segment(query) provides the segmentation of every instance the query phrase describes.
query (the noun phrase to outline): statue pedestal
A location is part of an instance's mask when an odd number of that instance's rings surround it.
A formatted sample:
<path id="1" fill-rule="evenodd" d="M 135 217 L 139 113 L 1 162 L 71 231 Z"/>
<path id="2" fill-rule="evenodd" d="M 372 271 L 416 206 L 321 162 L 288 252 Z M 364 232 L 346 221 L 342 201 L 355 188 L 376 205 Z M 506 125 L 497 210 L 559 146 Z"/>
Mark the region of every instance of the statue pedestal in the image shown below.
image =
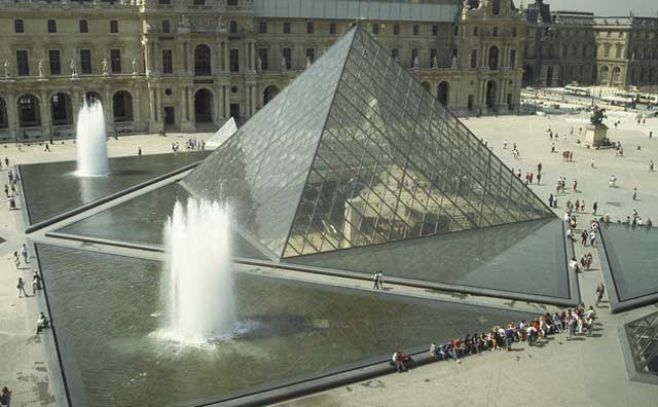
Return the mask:
<path id="1" fill-rule="evenodd" d="M 609 141 L 607 137 L 607 133 L 608 127 L 603 124 L 590 124 L 585 127 L 585 143 L 593 147 L 598 147 L 604 145 L 608 145 Z"/>

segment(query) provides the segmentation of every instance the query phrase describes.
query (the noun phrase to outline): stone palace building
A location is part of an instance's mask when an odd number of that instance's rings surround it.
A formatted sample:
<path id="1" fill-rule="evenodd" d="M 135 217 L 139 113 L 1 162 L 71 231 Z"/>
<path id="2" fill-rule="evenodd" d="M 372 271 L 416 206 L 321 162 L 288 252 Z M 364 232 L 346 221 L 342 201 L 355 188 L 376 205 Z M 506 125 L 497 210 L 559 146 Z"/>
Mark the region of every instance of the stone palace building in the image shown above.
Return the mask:
<path id="1" fill-rule="evenodd" d="M 116 133 L 214 130 L 232 116 L 239 121 L 247 120 L 317 58 L 354 24 L 361 24 L 444 105 L 457 112 L 470 114 L 514 111 L 519 106 L 522 85 L 554 86 L 572 81 L 621 85 L 655 82 L 656 34 L 656 19 L 619 18 L 599 19 L 585 13 L 553 13 L 539 0 L 522 10 L 511 0 L 279 0 L 41 0 L 0 0 L 0 143 L 72 136 L 78 111 L 84 100 L 100 100 L 105 108 L 107 127 Z"/>

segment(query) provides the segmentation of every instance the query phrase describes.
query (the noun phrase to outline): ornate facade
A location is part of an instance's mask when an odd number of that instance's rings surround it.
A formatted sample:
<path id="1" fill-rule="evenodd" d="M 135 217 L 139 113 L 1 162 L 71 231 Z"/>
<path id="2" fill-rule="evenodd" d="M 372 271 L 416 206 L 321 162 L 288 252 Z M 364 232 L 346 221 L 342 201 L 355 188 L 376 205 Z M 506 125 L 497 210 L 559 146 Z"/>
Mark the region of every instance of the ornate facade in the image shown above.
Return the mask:
<path id="1" fill-rule="evenodd" d="M 581 85 L 598 85 L 624 88 L 630 86 L 644 87 L 658 84 L 658 19 L 643 17 L 595 17 L 594 13 L 574 12 L 557 12 L 551 13 L 549 5 L 541 0 L 537 0 L 527 8 L 528 29 L 526 43 L 524 47 L 524 84 L 543 87 L 562 86 L 575 82 Z"/>
<path id="2" fill-rule="evenodd" d="M 358 20 L 438 99 L 453 110 L 473 113 L 512 110 L 518 107 L 522 72 L 521 51 L 527 21 L 511 0 L 448 0 L 358 1 L 314 0 L 220 0 L 28 1 L 0 0 L 0 141 L 72 136 L 78 109 L 85 99 L 100 99 L 103 103 L 109 128 L 119 132 L 157 132 L 162 129 L 184 131 L 215 129 L 231 116 L 244 120 L 250 117 L 318 57 Z"/>

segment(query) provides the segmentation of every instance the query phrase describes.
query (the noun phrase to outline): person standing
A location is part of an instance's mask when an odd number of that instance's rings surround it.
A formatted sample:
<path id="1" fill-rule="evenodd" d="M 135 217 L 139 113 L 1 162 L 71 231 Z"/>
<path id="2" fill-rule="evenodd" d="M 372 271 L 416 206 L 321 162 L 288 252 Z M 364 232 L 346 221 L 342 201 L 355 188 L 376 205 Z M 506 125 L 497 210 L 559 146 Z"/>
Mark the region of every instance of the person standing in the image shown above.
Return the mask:
<path id="1" fill-rule="evenodd" d="M 649 168 L 649 172 L 654 172 L 654 162 L 652 159 L 650 162 Z"/>
<path id="2" fill-rule="evenodd" d="M 377 271 L 374 272 L 373 281 L 373 289 L 377 290 L 380 289 L 379 272 Z"/>
<path id="3" fill-rule="evenodd" d="M 596 216 L 596 213 L 598 208 L 598 204 L 599 203 L 595 202 L 593 204 L 593 215 Z"/>
<path id="4" fill-rule="evenodd" d="M 18 294 L 18 298 L 22 298 L 23 294 L 25 297 L 29 297 L 29 296 L 25 290 L 25 284 L 22 278 L 19 277 L 18 280 L 17 286 Z"/>
<path id="5" fill-rule="evenodd" d="M 24 263 L 29 263 L 28 258 L 28 249 L 26 244 L 24 243 L 23 242 L 21 249 L 21 254 L 23 258 Z"/>
<path id="6" fill-rule="evenodd" d="M 552 208 L 553 206 L 554 197 L 552 193 L 549 196 L 548 200 L 549 206 L 550 207 Z"/>
<path id="7" fill-rule="evenodd" d="M 589 238 L 590 244 L 592 247 L 595 245 L 596 237 L 596 233 L 592 230 L 589 234 Z"/>
<path id="8" fill-rule="evenodd" d="M 6 183 L 4 186 L 4 191 L 7 199 L 8 198 L 10 197 L 9 192 L 9 187 Z"/>
<path id="9" fill-rule="evenodd" d="M 634 191 L 632 196 L 632 200 L 636 201 L 638 196 L 638 192 L 637 188 L 634 188 Z"/>

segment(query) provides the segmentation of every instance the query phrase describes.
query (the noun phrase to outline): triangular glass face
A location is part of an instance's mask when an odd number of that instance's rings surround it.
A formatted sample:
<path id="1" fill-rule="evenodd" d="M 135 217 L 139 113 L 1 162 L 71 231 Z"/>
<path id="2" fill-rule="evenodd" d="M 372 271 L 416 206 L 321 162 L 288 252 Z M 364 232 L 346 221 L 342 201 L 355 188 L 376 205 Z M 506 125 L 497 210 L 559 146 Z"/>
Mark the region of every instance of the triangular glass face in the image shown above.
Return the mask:
<path id="1" fill-rule="evenodd" d="M 301 198 L 283 257 L 297 256 L 383 243 L 542 218 L 553 216 L 549 209 L 488 149 L 453 116 L 449 113 L 380 46 L 364 30 L 358 29 L 345 65 L 310 173 Z"/>
<path id="2" fill-rule="evenodd" d="M 183 184 L 197 196 L 209 199 L 231 202 L 237 224 L 280 257 L 287 239 L 299 198 L 302 193 L 313 159 L 355 31 L 353 30 L 333 46 L 314 64 L 278 95 L 184 180 Z"/>
<path id="3" fill-rule="evenodd" d="M 291 257 L 416 238 L 554 216 L 548 208 L 464 126 L 448 112 L 362 29 L 357 26 L 251 120 L 209 159 L 185 179 L 184 183 L 195 195 L 235 202 L 236 223 L 279 256 Z"/>

